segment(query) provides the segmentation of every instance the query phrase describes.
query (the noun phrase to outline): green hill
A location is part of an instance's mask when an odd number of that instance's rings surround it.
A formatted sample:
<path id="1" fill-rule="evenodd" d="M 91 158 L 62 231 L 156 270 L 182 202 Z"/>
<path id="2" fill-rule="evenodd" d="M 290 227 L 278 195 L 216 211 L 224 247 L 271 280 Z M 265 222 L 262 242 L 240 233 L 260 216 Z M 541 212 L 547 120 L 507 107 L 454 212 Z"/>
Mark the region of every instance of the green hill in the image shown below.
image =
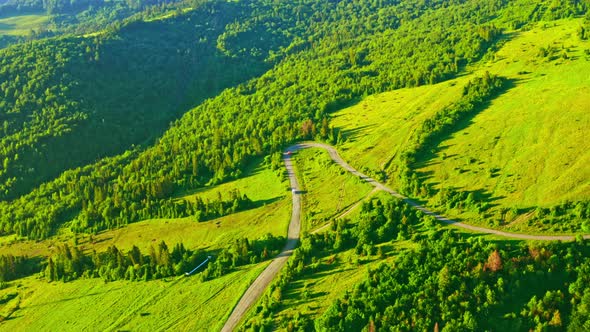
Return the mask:
<path id="1" fill-rule="evenodd" d="M 582 137 L 589 120 L 586 108 L 589 88 L 586 72 L 590 69 L 589 42 L 580 39 L 577 33 L 583 23 L 583 19 L 542 23 L 530 30 L 508 34 L 501 48 L 480 65 L 470 67 L 465 76 L 436 85 L 390 92 L 368 98 L 357 105 L 334 114 L 333 123 L 349 137 L 343 146 L 344 156 L 375 173 L 389 173 L 393 187 L 400 187 L 393 172 L 393 166 L 424 121 L 459 99 L 461 90 L 466 81 L 487 71 L 510 79 L 514 85 L 492 101 L 473 117 L 460 122 L 452 132 L 436 141 L 428 153 L 418 158 L 414 167 L 437 192 L 446 187 L 476 193 L 476 197 L 489 203 L 493 208 L 486 214 L 469 212 L 459 209 L 447 212 L 473 222 L 499 226 L 498 219 L 504 228 L 519 231 L 540 232 L 544 231 L 568 232 L 581 230 L 582 220 L 572 217 L 560 221 L 530 220 L 536 215 L 530 211 L 537 207 L 550 208 L 569 202 L 588 201 L 590 194 L 588 167 L 586 163 L 589 147 Z M 441 200 L 436 198 L 429 202 L 436 205 Z"/>
<path id="2" fill-rule="evenodd" d="M 0 195 L 3 199 L 12 199 L 26 193 L 43 182 L 53 179 L 65 170 L 87 164 L 109 155 L 115 155 L 129 149 L 135 144 L 150 142 L 162 133 L 166 127 L 190 105 L 199 102 L 223 88 L 238 83 L 266 67 L 260 60 L 246 57 L 232 58 L 219 54 L 215 40 L 223 33 L 225 26 L 241 14 L 238 8 L 229 9 L 230 4 L 210 4 L 186 15 L 148 23 L 133 22 L 117 31 L 92 37 L 71 37 L 39 41 L 2 50 L 1 92 L 0 112 L 3 124 L 3 135 L 0 142 L 3 165 L 0 175 L 1 186 Z M 213 25 L 208 29 L 202 29 L 190 20 Z M 219 12 L 232 12 L 234 16 L 225 14 L 216 19 Z"/>

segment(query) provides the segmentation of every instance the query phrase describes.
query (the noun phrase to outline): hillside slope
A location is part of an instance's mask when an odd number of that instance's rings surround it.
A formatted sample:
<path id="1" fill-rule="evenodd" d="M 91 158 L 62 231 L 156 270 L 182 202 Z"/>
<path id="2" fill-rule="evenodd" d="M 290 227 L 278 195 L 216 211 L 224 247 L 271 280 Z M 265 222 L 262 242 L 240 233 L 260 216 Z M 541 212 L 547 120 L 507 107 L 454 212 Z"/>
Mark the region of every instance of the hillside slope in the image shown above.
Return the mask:
<path id="1" fill-rule="evenodd" d="M 523 221 L 533 208 L 511 209 L 511 198 L 492 197 L 487 186 L 515 171 L 508 162 L 524 150 L 531 155 L 540 152 L 539 145 L 522 146 L 523 137 L 502 140 L 505 147 L 470 146 L 470 134 L 485 145 L 489 126 L 503 138 L 514 132 L 532 135 L 523 124 L 548 125 L 526 116 L 556 115 L 553 106 L 538 113 L 523 100 L 539 88 L 557 88 L 564 101 L 572 98 L 585 102 L 584 95 L 559 85 L 557 72 L 572 73 L 572 86 L 583 87 L 587 70 L 586 43 L 575 38 L 587 1 L 343 1 L 303 0 L 298 2 L 245 0 L 238 2 L 214 1 L 204 6 L 221 16 L 219 28 L 209 18 L 195 22 L 197 11 L 152 22 L 136 22 L 103 36 L 71 37 L 27 44 L 13 58 L 22 58 L 25 50 L 50 54 L 43 61 L 61 56 L 55 49 L 67 44 L 66 56 L 79 66 L 107 61 L 114 74 L 99 73 L 91 88 L 110 84 L 153 106 L 153 114 L 169 99 L 181 95 L 198 104 L 160 135 L 145 127 L 111 125 L 120 113 L 105 118 L 106 136 L 116 136 L 117 130 L 136 130 L 157 139 L 142 146 L 73 170 L 56 171 L 55 179 L 30 184 L 21 197 L 0 201 L 0 273 L 16 279 L 8 252 L 35 268 L 19 273 L 30 277 L 0 283 L 0 328 L 52 329 L 218 329 L 242 292 L 270 257 L 282 247 L 285 238 L 270 237 L 256 241 L 263 234 L 285 235 L 289 210 L 280 152 L 287 143 L 307 138 L 342 144 L 344 158 L 367 173 L 387 179 L 395 189 L 400 185 L 396 166 L 410 166 L 416 191 L 438 210 L 478 223 L 500 225 L 509 213 Z M 299 154 L 305 186 L 306 229 L 322 228 L 317 234 L 305 234 L 287 266 L 253 312 L 250 328 L 355 330 L 398 327 L 432 329 L 438 326 L 452 330 L 503 327 L 507 330 L 584 325 L 588 314 L 588 245 L 582 238 L 572 243 L 539 244 L 508 241 L 439 229 L 444 227 L 399 200 L 372 194 L 368 186 L 311 152 Z M 560 212 L 569 217 L 570 206 L 533 210 L 546 215 L 521 232 L 579 232 L 579 219 L 551 229 Z M 193 59 L 196 40 L 214 54 L 202 77 L 175 62 Z M 487 178 L 457 186 L 480 161 L 495 167 Z M 191 278 L 172 279 L 208 256 L 215 256 L 204 271 Z M 69 106 L 75 120 L 86 121 L 74 99 L 65 94 L 54 106 Z M 335 216 L 363 197 L 367 200 L 349 220 L 336 220 Z M 101 105 L 122 104 L 120 111 L 133 111 L 122 96 L 108 96 Z M 449 129 L 429 136 L 425 129 L 436 127 L 435 119 L 449 120 Z M 529 202 L 511 192 L 518 204 L 540 204 L 542 182 Z M 546 48 L 552 38 L 575 44 L 568 50 Z M 212 93 L 236 84 L 202 103 L 190 89 Z M 58 132 L 83 128 L 47 121 Z M 461 106 L 469 110 L 453 118 L 440 117 Z M 127 58 L 128 41 L 136 47 L 138 59 Z M 78 132 L 79 144 L 100 144 Z M 415 150 L 416 138 L 425 136 L 429 144 Z M 124 87 L 131 72 L 139 82 Z M 30 132 L 31 137 L 45 133 L 40 125 Z M 31 81 L 31 86 L 40 89 L 51 83 Z M 112 52 L 100 53 L 102 38 Z M 580 139 L 557 128 L 553 129 L 569 139 Z M 36 150 L 47 147 L 42 140 L 32 143 Z M 150 61 L 148 73 L 136 59 Z M 7 166 L 23 163 L 19 153 Z M 451 148 L 476 160 L 446 152 Z M 362 100 L 359 104 L 331 115 L 334 111 Z M 167 245 L 182 241 L 170 254 Z M 176 49 L 177 37 L 188 49 Z M 91 53 L 75 41 L 87 41 Z M 163 46 L 163 52 L 140 52 Z M 89 117 L 100 128 L 103 119 Z M 158 120 L 140 118 L 139 125 Z M 568 196 L 556 193 L 555 203 Z M 20 107 L 32 105 L 5 100 Z M 460 139 L 461 148 L 448 143 Z M 242 9 L 230 13 L 215 9 Z M 153 34 L 168 41 L 151 40 Z M 528 111 L 507 109 L 506 104 Z M 492 150 L 494 159 L 484 158 Z"/>
<path id="2" fill-rule="evenodd" d="M 584 19 L 540 23 L 531 30 L 510 33 L 502 46 L 495 54 L 478 65 L 469 67 L 465 76 L 440 84 L 385 93 L 367 98 L 357 105 L 334 114 L 333 123 L 347 135 L 347 141 L 343 146 L 345 157 L 381 176 L 389 175 L 391 185 L 398 186 L 393 166 L 424 121 L 459 99 L 461 90 L 468 80 L 488 72 L 508 78 L 513 85 L 472 117 L 457 123 L 452 133 L 441 136 L 426 154 L 420 156 L 414 165 L 426 184 L 438 191 L 449 188 L 474 193 L 475 198 L 488 203 L 492 210 L 483 214 L 471 212 L 464 213 L 464 208 L 449 212 L 454 216 L 464 217 L 473 222 L 499 226 L 498 220 L 511 230 L 540 232 L 544 231 L 561 232 L 580 231 L 585 217 L 569 217 L 548 223 L 541 218 L 534 221 L 530 211 L 536 207 L 551 208 L 568 201 L 587 201 L 590 197 L 590 170 L 587 166 L 590 148 L 584 136 L 585 129 L 590 126 L 589 112 L 590 70 L 589 42 L 580 39 L 578 32 Z M 429 203 L 445 205 L 438 196 Z M 562 207 L 562 213 L 569 214 L 568 207 Z"/>
<path id="3" fill-rule="evenodd" d="M 3 125 L 0 140 L 0 159 L 3 163 L 0 172 L 0 199 L 7 200 L 29 192 L 43 182 L 53 179 L 65 170 L 92 163 L 106 156 L 119 154 L 137 144 L 149 142 L 160 135 L 169 124 L 189 107 L 227 87 L 243 81 L 265 69 L 262 60 L 246 56 L 233 58 L 220 54 L 215 41 L 226 30 L 226 25 L 245 14 L 243 10 L 229 3 L 205 4 L 191 13 L 159 21 L 130 23 L 119 30 L 100 34 L 92 37 L 71 37 L 43 40 L 0 50 L 0 121 Z"/>
<path id="4" fill-rule="evenodd" d="M 497 7 L 481 7 L 475 2 L 452 4 L 441 1 L 433 5 L 418 1 L 402 4 L 395 1 L 380 3 L 354 4 L 308 1 L 309 7 L 300 8 L 289 3 L 263 2 L 240 2 L 250 16 L 241 23 L 230 24 L 231 28 L 217 38 L 216 47 L 234 63 L 244 63 L 243 57 L 256 60 L 277 59 L 278 64 L 259 78 L 224 92 L 200 105 L 175 122 L 154 146 L 140 153 L 130 153 L 64 174 L 59 178 L 42 186 L 20 199 L 0 205 L 3 217 L 0 223 L 4 232 L 39 238 L 48 237 L 66 222 L 73 230 L 90 232 L 151 218 L 170 217 L 168 211 L 175 208 L 170 197 L 184 190 L 193 189 L 209 181 L 218 182 L 239 177 L 244 166 L 255 156 L 278 150 L 283 145 L 296 139 L 319 137 L 338 140 L 327 121 L 327 114 L 362 95 L 407 86 L 416 86 L 443 80 L 455 74 L 461 66 L 477 61 L 499 37 L 499 30 L 481 21 L 483 16 L 490 20 L 496 15 Z M 170 96 L 169 90 L 156 86 L 148 95 L 132 94 L 136 98 L 146 97 L 150 101 L 163 102 Z M 151 23 L 138 23 L 125 29 L 131 34 L 146 37 Z M 254 44 L 244 45 L 250 35 L 259 38 Z M 181 17 L 155 24 L 176 26 L 173 22 Z M 236 3 L 214 3 L 209 6 L 236 6 Z M 448 15 L 456 12 L 465 13 L 455 19 Z M 224 66 L 231 73 L 238 68 Z M 166 68 L 156 73 L 166 76 Z M 4 218 L 11 215 L 19 215 L 14 219 Z M 188 16 L 181 21 L 189 25 Z M 178 48 L 171 46 L 170 51 L 175 52 Z M 173 31 L 161 27 L 157 30 Z M 150 53 L 141 55 L 151 58 Z"/>

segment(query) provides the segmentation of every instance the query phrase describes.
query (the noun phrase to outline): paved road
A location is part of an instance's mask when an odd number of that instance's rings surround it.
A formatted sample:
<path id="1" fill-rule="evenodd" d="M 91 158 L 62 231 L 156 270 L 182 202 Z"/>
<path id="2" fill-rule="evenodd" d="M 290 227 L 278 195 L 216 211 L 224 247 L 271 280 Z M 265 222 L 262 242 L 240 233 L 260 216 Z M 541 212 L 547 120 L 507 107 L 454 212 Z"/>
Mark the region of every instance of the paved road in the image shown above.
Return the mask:
<path id="1" fill-rule="evenodd" d="M 222 329 L 223 332 L 228 332 L 233 331 L 251 306 L 260 298 L 268 286 L 288 260 L 297 244 L 299 239 L 300 229 L 301 194 L 299 185 L 294 170 L 290 154 L 284 154 L 283 158 L 290 182 L 292 194 L 292 217 L 289 225 L 287 242 L 282 251 L 258 277 L 246 291 L 232 312 Z"/>
<path id="2" fill-rule="evenodd" d="M 307 142 L 294 145 L 286 149 L 283 159 L 286 167 L 292 191 L 292 216 L 288 232 L 288 240 L 283 250 L 259 276 L 247 290 L 236 306 L 222 329 L 223 332 L 233 331 L 251 306 L 260 298 L 268 286 L 288 260 L 299 239 L 300 230 L 301 192 L 294 170 L 290 153 L 307 148 L 321 148 L 327 151 L 333 161 L 354 175 L 362 179 L 375 187 L 403 200 L 408 204 L 426 214 L 434 217 L 443 223 L 473 231 L 512 238 L 530 240 L 547 240 L 551 241 L 560 240 L 566 241 L 573 240 L 575 236 L 561 235 L 556 236 L 542 235 L 535 235 L 512 233 L 481 227 L 469 225 L 461 222 L 457 222 L 435 213 L 377 181 L 356 170 L 342 159 L 334 147 L 326 144 L 311 142 Z M 584 238 L 590 239 L 590 235 L 585 235 Z"/>

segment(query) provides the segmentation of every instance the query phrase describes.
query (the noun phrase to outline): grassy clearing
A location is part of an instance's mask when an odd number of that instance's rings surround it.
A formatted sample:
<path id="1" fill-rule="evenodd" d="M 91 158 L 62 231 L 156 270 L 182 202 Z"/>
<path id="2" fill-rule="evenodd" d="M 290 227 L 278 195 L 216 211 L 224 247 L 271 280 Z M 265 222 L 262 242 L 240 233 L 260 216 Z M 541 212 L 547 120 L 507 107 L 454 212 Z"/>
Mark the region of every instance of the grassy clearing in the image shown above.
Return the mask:
<path id="1" fill-rule="evenodd" d="M 306 149 L 297 152 L 294 156 L 297 177 L 301 186 L 305 192 L 302 203 L 302 225 L 304 232 L 320 227 L 333 217 L 345 211 L 352 205 L 365 197 L 372 190 L 372 186 L 351 175 L 333 162 L 326 151 L 322 149 Z"/>
<path id="2" fill-rule="evenodd" d="M 285 198 L 272 204 L 205 222 L 193 222 L 190 218 L 149 220 L 132 224 L 122 228 L 101 233 L 91 238 L 87 235 L 79 236 L 77 242 L 79 246 L 85 250 L 93 250 L 102 251 L 111 245 L 116 245 L 119 249 L 128 250 L 135 244 L 141 249 L 147 249 L 151 244 L 155 245 L 163 240 L 170 245 L 181 242 L 188 248 L 203 248 L 214 249 L 222 247 L 241 237 L 256 239 L 268 233 L 285 236 L 287 231 L 290 214 L 290 201 Z M 41 242 L 29 241 L 19 241 L 1 246 L 2 252 L 22 256 L 48 256 L 57 244 L 65 242 L 73 242 L 72 238 L 52 238 Z"/>
<path id="3" fill-rule="evenodd" d="M 94 236 L 95 248 L 100 251 L 104 249 L 111 244 L 115 244 L 121 248 L 129 248 L 134 244 L 148 248 L 150 244 L 155 244 L 163 240 L 170 244 L 181 242 L 190 248 L 203 248 L 214 249 L 223 247 L 239 238 L 246 237 L 252 239 L 259 238 L 268 233 L 284 236 L 286 235 L 290 215 L 288 199 L 283 200 L 261 207 L 205 222 L 198 223 L 190 220 L 190 218 L 170 220 L 151 220 L 130 225 L 124 228 Z"/>
<path id="4" fill-rule="evenodd" d="M 13 310 L 16 305 L 19 309 L 13 312 L 9 319 L 2 323 L 2 329 L 19 331 L 48 330 L 70 331 L 91 330 L 109 331 L 124 330 L 161 331 L 167 330 L 188 331 L 219 330 L 230 311 L 250 284 L 268 263 L 262 263 L 244 267 L 232 273 L 210 281 L 202 282 L 195 278 L 180 278 L 167 281 L 132 282 L 120 281 L 108 283 L 95 279 L 80 280 L 68 283 L 51 283 L 33 278 L 19 280 L 16 286 L 0 291 L 0 298 L 6 294 L 17 293 L 17 297 L 0 307 L 0 314 Z"/>
<path id="5" fill-rule="evenodd" d="M 217 200 L 220 194 L 223 197 L 227 197 L 227 193 L 233 190 L 237 190 L 242 194 L 246 194 L 249 198 L 255 202 L 259 202 L 268 203 L 279 199 L 285 196 L 288 192 L 288 185 L 286 179 L 281 179 L 277 172 L 273 171 L 259 161 L 252 164 L 244 170 L 245 176 L 237 180 L 215 186 L 201 188 L 178 196 L 189 201 L 194 201 L 197 196 L 201 197 L 204 200 Z"/>
<path id="6" fill-rule="evenodd" d="M 94 236 L 84 235 L 77 236 L 65 231 L 59 236 L 42 241 L 20 241 L 14 236 L 0 237 L 0 251 L 20 256 L 48 256 L 57 244 L 65 242 L 76 243 L 84 250 L 104 251 L 109 246 L 114 245 L 126 251 L 136 244 L 142 250 L 163 240 L 170 245 L 181 242 L 188 248 L 198 248 L 217 249 L 242 237 L 253 239 L 259 238 L 268 233 L 285 236 L 290 218 L 290 208 L 291 200 L 285 182 L 281 180 L 277 174 L 269 169 L 256 164 L 248 171 L 247 176 L 239 180 L 201 190 L 197 193 L 181 196 L 187 200 L 194 199 L 195 195 L 199 195 L 205 199 L 216 199 L 219 194 L 225 197 L 227 192 L 236 189 L 260 204 L 259 207 L 205 222 L 194 222 L 192 218 L 170 219 L 154 219 L 131 224 L 125 227 L 100 233 Z"/>
<path id="7" fill-rule="evenodd" d="M 460 97 L 462 87 L 469 79 L 487 72 L 510 78 L 515 85 L 493 101 L 490 105 L 433 150 L 434 154 L 419 162 L 418 171 L 435 187 L 453 187 L 474 192 L 489 200 L 494 214 L 501 208 L 517 208 L 523 211 L 534 206 L 551 206 L 567 200 L 590 199 L 590 141 L 584 137 L 590 125 L 590 57 L 587 53 L 590 48 L 590 42 L 579 40 L 576 33 L 580 20 L 564 20 L 550 23 L 542 23 L 530 31 L 512 33 L 496 54 L 488 61 L 468 69 L 464 76 L 440 84 L 390 92 L 369 97 L 354 106 L 335 113 L 333 123 L 344 131 L 349 140 L 341 147 L 343 157 L 355 165 L 378 171 L 387 168 L 387 162 L 404 150 L 404 144 L 417 126 L 425 119 Z M 543 233 L 558 233 L 568 231 L 559 225 L 529 225 L 527 213 L 522 213 L 504 228 L 508 230 Z M 474 214 L 447 210 L 446 215 L 474 223 L 489 224 Z M 543 58 L 541 48 L 549 51 L 549 55 Z"/>
<path id="8" fill-rule="evenodd" d="M 513 79 L 516 83 L 514 87 L 491 102 L 488 108 L 473 118 L 469 124 L 441 143 L 437 149 L 435 158 L 425 162 L 420 171 L 430 176 L 430 183 L 440 186 L 452 186 L 486 195 L 496 207 L 518 208 L 524 210 L 537 206 L 550 206 L 564 202 L 590 198 L 590 141 L 585 136 L 590 124 L 589 108 L 590 102 L 590 59 L 584 52 L 590 48 L 590 43 L 580 41 L 575 33 L 580 23 L 576 21 L 561 21 L 549 26 L 541 23 L 539 28 L 517 34 L 496 54 L 495 58 L 477 71 L 487 70 Z M 567 230 L 567 225 L 529 225 L 527 213 L 513 218 L 505 228 L 515 231 L 560 233 Z M 540 56 L 541 49 L 553 48 L 556 54 L 546 57 Z"/>
<path id="9" fill-rule="evenodd" d="M 0 35 L 27 36 L 32 30 L 36 30 L 42 27 L 48 20 L 50 16 L 44 15 L 22 15 L 20 16 L 15 16 L 3 18 L 0 18 Z"/>

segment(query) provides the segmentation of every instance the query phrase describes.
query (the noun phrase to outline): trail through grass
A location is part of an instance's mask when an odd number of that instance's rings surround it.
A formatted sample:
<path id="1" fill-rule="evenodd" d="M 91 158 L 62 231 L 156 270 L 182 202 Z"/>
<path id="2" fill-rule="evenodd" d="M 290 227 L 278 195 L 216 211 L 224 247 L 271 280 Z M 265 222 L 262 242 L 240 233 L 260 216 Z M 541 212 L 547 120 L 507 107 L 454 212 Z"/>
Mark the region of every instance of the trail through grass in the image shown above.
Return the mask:
<path id="1" fill-rule="evenodd" d="M 373 189 L 371 185 L 350 174 L 332 161 L 326 151 L 318 149 L 305 149 L 297 152 L 294 157 L 298 181 L 304 191 L 302 206 L 302 227 L 304 231 L 309 231 L 322 226 L 333 217 L 342 212 L 366 196 Z"/>

